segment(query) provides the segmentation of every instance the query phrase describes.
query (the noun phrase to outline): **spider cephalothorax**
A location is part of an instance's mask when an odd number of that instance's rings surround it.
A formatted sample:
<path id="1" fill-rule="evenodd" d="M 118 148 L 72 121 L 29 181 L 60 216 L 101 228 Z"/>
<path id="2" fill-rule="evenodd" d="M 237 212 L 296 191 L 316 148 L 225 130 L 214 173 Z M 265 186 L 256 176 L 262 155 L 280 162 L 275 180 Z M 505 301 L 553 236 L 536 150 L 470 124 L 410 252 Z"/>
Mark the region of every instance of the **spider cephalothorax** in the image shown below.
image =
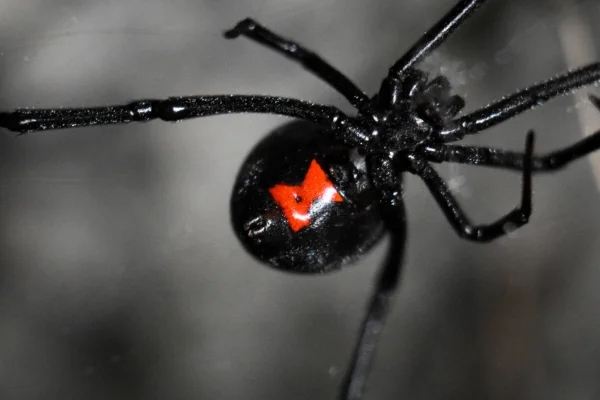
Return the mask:
<path id="1" fill-rule="evenodd" d="M 387 77 L 382 83 L 379 93 L 371 99 L 370 104 L 358 113 L 369 126 L 375 139 L 367 146 L 373 151 L 382 151 L 390 153 L 409 150 L 421 144 L 437 139 L 436 135 L 442 130 L 444 126 L 456 116 L 464 106 L 466 102 L 460 96 L 451 94 L 451 86 L 449 80 L 444 76 L 439 76 L 429 81 L 427 74 L 419 70 L 410 69 L 401 78 L 395 77 Z"/>
<path id="2" fill-rule="evenodd" d="M 252 152 L 244 163 L 236 181 L 231 201 L 232 222 L 237 235 L 251 254 L 274 267 L 293 272 L 318 273 L 330 271 L 358 257 L 374 245 L 386 230 L 391 236 L 391 244 L 343 386 L 340 399 L 357 399 L 361 397 L 376 341 L 388 309 L 389 299 L 397 285 L 405 239 L 405 217 L 402 196 L 402 173 L 407 172 L 417 175 L 428 188 L 452 226 L 460 236 L 473 241 L 483 242 L 495 239 L 526 223 L 531 213 L 531 176 L 533 172 L 552 171 L 600 148 L 600 131 L 567 148 L 542 156 L 533 156 L 533 131 L 527 135 L 525 152 L 513 152 L 496 149 L 447 144 L 477 133 L 578 88 L 600 81 L 600 63 L 594 63 L 532 86 L 462 117 L 455 118 L 465 104 L 463 98 L 452 94 L 448 79 L 441 75 L 431 80 L 415 66 L 436 48 L 480 6 L 488 0 L 460 0 L 439 22 L 422 36 L 409 51 L 392 66 L 377 95 L 369 97 L 344 75 L 316 54 L 294 42 L 284 39 L 251 19 L 244 19 L 224 35 L 230 39 L 243 35 L 292 59 L 332 86 L 357 109 L 356 117 L 348 116 L 335 107 L 281 97 L 228 95 L 177 97 L 160 100 L 142 100 L 123 105 L 89 108 L 55 109 L 20 109 L 10 112 L 0 112 L 0 127 L 23 133 L 44 130 L 156 120 L 174 121 L 220 114 L 249 112 L 278 114 L 309 121 L 284 127 L 265 138 Z M 489 224 L 477 225 L 470 222 L 447 186 L 430 164 L 448 162 L 489 166 L 521 171 L 523 182 L 520 204 L 505 216 Z M 589 96 L 595 106 L 600 109 L 600 99 Z"/>

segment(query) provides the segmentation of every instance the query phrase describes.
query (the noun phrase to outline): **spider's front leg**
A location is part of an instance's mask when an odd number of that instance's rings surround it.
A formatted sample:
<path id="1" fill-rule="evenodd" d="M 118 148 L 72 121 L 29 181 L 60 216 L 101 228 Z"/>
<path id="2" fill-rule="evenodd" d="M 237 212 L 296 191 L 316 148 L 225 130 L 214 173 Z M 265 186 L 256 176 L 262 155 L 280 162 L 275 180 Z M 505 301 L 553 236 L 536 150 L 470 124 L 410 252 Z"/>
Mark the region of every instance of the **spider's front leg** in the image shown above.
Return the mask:
<path id="1" fill-rule="evenodd" d="M 457 29 L 471 16 L 473 12 L 488 0 L 461 0 L 416 42 L 390 69 L 388 76 L 390 78 L 401 76 L 418 63 L 425 57 L 438 47 Z"/>
<path id="2" fill-rule="evenodd" d="M 528 222 L 532 209 L 532 190 L 531 183 L 533 155 L 534 134 L 530 132 L 527 137 L 526 142 L 525 159 L 523 165 L 523 179 L 521 204 L 502 218 L 490 224 L 477 226 L 472 225 L 445 183 L 428 162 L 418 156 L 413 155 L 409 157 L 412 172 L 419 176 L 426 184 L 454 229 L 461 236 L 472 241 L 485 242 L 493 240 L 508 233 L 513 230 L 522 226 Z"/>
<path id="3" fill-rule="evenodd" d="M 241 21 L 233 28 L 225 32 L 225 37 L 229 39 L 234 39 L 241 35 L 245 36 L 282 54 L 294 61 L 298 62 L 306 69 L 330 85 L 346 98 L 355 107 L 360 110 L 368 106 L 369 102 L 369 97 L 361 90 L 348 78 L 338 70 L 332 66 L 317 54 L 303 47 L 297 43 L 284 38 L 271 31 L 249 17 Z"/>
<path id="4" fill-rule="evenodd" d="M 527 155 L 522 152 L 507 151 L 499 149 L 480 147 L 435 144 L 424 146 L 418 150 L 419 155 L 431 162 L 450 162 L 480 166 L 487 166 L 513 170 L 522 170 Z M 600 130 L 592 135 L 564 149 L 558 150 L 542 156 L 533 156 L 531 169 L 535 172 L 551 172 L 563 168 L 570 163 L 600 149 Z"/>
<path id="5" fill-rule="evenodd" d="M 508 151 L 490 148 L 456 145 L 433 144 L 423 146 L 417 149 L 417 154 L 432 162 L 451 162 L 484 166 L 488 166 L 514 170 L 522 170 L 526 157 L 526 153 Z M 563 168 L 568 164 L 589 154 L 600 149 L 600 130 L 570 146 L 542 156 L 532 156 L 532 168 L 534 172 L 550 172 Z M 600 111 L 600 99 L 590 94 L 590 100 Z"/>
<path id="6" fill-rule="evenodd" d="M 85 108 L 35 109 L 20 109 L 10 112 L 0 112 L 0 127 L 23 134 L 38 131 L 137 122 L 144 122 L 157 119 L 173 122 L 188 119 L 235 113 L 255 113 L 272 114 L 303 119 L 324 126 L 326 132 L 342 142 L 354 147 L 366 146 L 371 138 L 372 130 L 357 120 L 349 117 L 335 107 L 316 104 L 296 99 L 271 96 L 237 95 L 214 95 L 206 96 L 174 97 L 162 100 L 147 100 L 137 101 L 124 105 Z"/>
<path id="7" fill-rule="evenodd" d="M 478 133 L 482 131 L 541 105 L 558 96 L 570 93 L 577 89 L 600 81 L 600 63 L 594 63 L 548 80 L 539 84 L 526 88 L 485 107 L 452 121 L 438 134 L 441 142 L 453 142 L 462 139 L 465 135 Z"/>

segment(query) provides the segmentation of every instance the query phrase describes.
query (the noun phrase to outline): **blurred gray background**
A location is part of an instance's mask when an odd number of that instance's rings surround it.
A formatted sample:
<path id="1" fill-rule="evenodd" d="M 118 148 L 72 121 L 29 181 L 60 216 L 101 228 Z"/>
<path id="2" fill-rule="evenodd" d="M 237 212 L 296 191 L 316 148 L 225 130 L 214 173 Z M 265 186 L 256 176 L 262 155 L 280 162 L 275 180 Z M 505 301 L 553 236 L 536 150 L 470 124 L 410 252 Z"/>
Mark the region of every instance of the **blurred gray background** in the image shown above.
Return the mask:
<path id="1" fill-rule="evenodd" d="M 230 115 L 169 124 L 163 122 L 48 132 L 21 137 L 0 132 L 0 399 L 334 399 L 372 286 L 373 277 L 385 251 L 385 242 L 354 265 L 328 276 L 294 276 L 271 270 L 252 259 L 237 242 L 229 223 L 229 195 L 240 163 L 258 140 L 286 119 L 267 115 Z M 535 177 L 534 216 L 527 226 L 489 245 L 474 244 L 458 239 L 420 180 L 407 176 L 408 246 L 401 291 L 397 295 L 368 386 L 367 399 L 592 399 L 600 397 L 600 156 L 577 162 L 559 173 Z M 389 67 L 425 30 L 451 7 L 455 0 L 220 0 L 0 0 L 0 108 L 92 106 L 179 95 L 232 93 L 283 95 L 352 109 L 333 90 L 290 61 L 245 39 L 225 42 L 220 33 L 247 15 L 317 51 L 372 94 Z M 491 0 L 422 67 L 433 74 L 447 74 L 472 111 L 519 88 L 600 58 L 600 3 L 595 0 Z M 530 127 L 538 132 L 537 151 L 543 152 L 567 145 L 600 128 L 600 120 L 585 95 L 600 90 L 592 86 L 492 129 L 466 142 L 519 150 Z M 514 207 L 519 199 L 520 175 L 481 167 L 443 165 L 436 168 L 450 183 L 475 222 L 490 222 Z"/>

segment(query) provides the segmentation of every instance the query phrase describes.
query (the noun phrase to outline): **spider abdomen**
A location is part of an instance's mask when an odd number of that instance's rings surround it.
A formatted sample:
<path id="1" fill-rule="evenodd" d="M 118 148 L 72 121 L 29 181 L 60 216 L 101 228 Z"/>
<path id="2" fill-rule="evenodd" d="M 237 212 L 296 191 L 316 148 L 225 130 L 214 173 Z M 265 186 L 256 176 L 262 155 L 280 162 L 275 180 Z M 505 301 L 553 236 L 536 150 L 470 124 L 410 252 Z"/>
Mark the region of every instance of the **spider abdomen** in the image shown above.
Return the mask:
<path id="1" fill-rule="evenodd" d="M 368 179 L 364 159 L 355 149 L 325 139 L 321 127 L 303 122 L 295 122 L 274 131 L 255 147 L 242 166 L 235 183 L 231 201 L 232 221 L 236 234 L 248 251 L 256 257 L 276 268 L 294 272 L 319 273 L 338 268 L 364 253 L 378 241 L 383 232 L 383 225 L 373 188 Z"/>

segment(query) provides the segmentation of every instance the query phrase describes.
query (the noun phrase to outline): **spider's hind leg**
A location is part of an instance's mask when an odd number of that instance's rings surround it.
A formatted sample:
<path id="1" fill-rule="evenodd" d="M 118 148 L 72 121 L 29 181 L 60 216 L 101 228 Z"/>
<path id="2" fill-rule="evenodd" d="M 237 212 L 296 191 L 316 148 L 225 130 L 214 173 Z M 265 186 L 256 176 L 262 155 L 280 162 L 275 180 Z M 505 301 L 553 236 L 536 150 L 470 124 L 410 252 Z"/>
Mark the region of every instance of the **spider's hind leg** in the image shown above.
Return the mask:
<path id="1" fill-rule="evenodd" d="M 386 221 L 386 226 L 391 235 L 387 256 L 381 269 L 360 331 L 350 363 L 342 384 L 339 400 L 357 400 L 362 399 L 370 369 L 378 342 L 389 310 L 390 304 L 399 282 L 405 246 L 406 230 L 406 221 L 403 203 L 400 201 L 391 206 L 384 207 L 383 213 Z"/>

